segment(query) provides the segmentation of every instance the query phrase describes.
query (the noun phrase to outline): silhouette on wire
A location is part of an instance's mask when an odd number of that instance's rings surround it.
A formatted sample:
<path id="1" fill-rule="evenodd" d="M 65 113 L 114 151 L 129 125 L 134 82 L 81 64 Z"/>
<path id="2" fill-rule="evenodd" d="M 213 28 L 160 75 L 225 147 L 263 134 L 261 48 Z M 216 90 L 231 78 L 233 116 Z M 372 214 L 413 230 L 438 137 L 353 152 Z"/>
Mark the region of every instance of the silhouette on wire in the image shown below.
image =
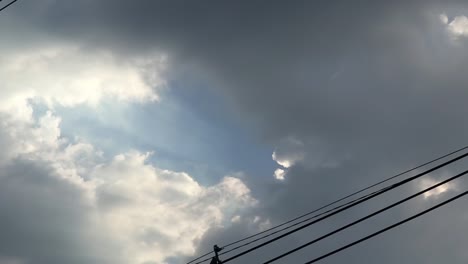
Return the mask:
<path id="1" fill-rule="evenodd" d="M 442 156 L 436 158 L 412 168 L 402 172 L 378 182 L 339 199 L 314 210 L 289 220 L 283 223 L 260 232 L 236 241 L 229 243 L 221 248 L 227 248 L 231 246 L 258 236 L 279 228 L 300 219 L 320 211 L 331 206 L 343 201 L 351 197 L 364 192 L 372 188 L 387 182 L 391 180 L 402 176 L 408 173 L 445 158 L 462 151 L 468 149 L 468 145 L 463 147 Z M 260 239 L 256 239 L 250 242 L 234 248 L 230 250 L 224 252 L 220 255 L 226 254 L 235 250 L 246 246 L 262 239 L 278 233 L 285 230 L 297 225 L 298 224 L 294 224 L 290 226 L 282 229 L 276 232 L 271 233 L 271 235 L 262 236 Z M 214 251 L 210 251 L 194 259 L 186 264 L 190 264 L 205 257 L 214 253 Z M 207 261 L 212 258 L 208 258 L 193 264 L 199 264 Z M 333 208 L 335 209 L 339 208 L 346 205 L 346 204 Z M 302 223 L 311 219 L 310 217 L 306 220 L 298 223 Z M 312 219 L 324 214 L 322 213 L 317 216 L 312 217 Z M 365 196 L 358 198 L 361 199 L 365 197 Z M 350 202 L 357 201 L 354 200 Z M 368 195 L 372 195 L 372 193 Z"/>
<path id="2" fill-rule="evenodd" d="M 224 260 L 223 263 L 226 263 L 239 257 L 258 249 L 276 241 L 290 235 L 303 229 L 314 224 L 326 219 L 339 213 L 373 198 L 396 188 L 421 177 L 429 173 L 446 166 L 452 163 L 468 156 L 468 153 L 465 153 L 441 164 L 434 167 L 416 175 L 379 190 L 368 195 L 358 198 L 354 200 L 349 204 L 343 207 L 339 206 L 329 210 L 325 213 L 330 213 L 313 221 L 298 227 L 294 229 L 269 240 L 237 254 Z M 202 263 L 211 259 L 211 258 L 194 263 L 197 264 Z M 227 252 L 222 253 L 226 254 Z M 338 207 L 342 207 L 338 209 Z"/>

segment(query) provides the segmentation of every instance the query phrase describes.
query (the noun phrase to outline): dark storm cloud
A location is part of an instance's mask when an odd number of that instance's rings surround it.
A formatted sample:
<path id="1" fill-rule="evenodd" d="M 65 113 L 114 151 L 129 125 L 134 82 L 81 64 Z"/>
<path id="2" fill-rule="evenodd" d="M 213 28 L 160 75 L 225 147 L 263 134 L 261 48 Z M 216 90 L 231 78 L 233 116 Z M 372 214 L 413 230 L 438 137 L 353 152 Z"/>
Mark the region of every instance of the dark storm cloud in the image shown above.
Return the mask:
<path id="1" fill-rule="evenodd" d="M 383 138 L 402 147 L 415 140 L 421 143 L 433 142 L 448 130 L 458 128 L 452 121 L 463 116 L 463 100 L 466 93 L 462 71 L 466 59 L 462 49 L 451 46 L 437 18 L 444 5 L 426 1 L 401 2 L 397 1 L 355 1 L 351 2 L 299 1 L 286 5 L 277 1 L 222 2 L 209 0 L 202 4 L 191 1 L 59 1 L 38 1 L 33 3 L 25 3 L 16 9 L 49 32 L 79 42 L 87 40 L 89 44 L 135 52 L 156 48 L 168 52 L 179 66 L 192 65 L 219 82 L 215 83 L 217 89 L 225 89 L 236 105 L 273 141 L 288 135 L 294 136 L 306 142 L 325 141 L 331 145 L 345 144 L 353 148 L 371 140 L 381 143 Z M 433 105 L 445 104 L 450 100 L 449 110 L 441 111 Z M 424 132 L 425 136 L 414 136 Z M 449 138 L 458 138 L 459 134 Z"/>
<path id="2" fill-rule="evenodd" d="M 193 72 L 195 77 L 209 80 L 214 89 L 221 89 L 248 125 L 260 132 L 260 140 L 274 147 L 291 137 L 303 143 L 304 160 L 289 169 L 285 184 L 277 184 L 263 179 L 251 178 L 251 186 L 260 201 L 262 211 L 251 213 L 269 217 L 274 224 L 350 191 L 464 144 L 468 130 L 466 119 L 468 91 L 467 86 L 468 51 L 464 40 L 453 41 L 438 17 L 441 13 L 455 14 L 454 10 L 468 10 L 466 4 L 448 1 L 290 1 L 189 1 L 77 1 L 27 1 L 16 7 L 11 19 L 25 20 L 42 32 L 61 38 L 86 44 L 89 48 L 108 48 L 124 53 L 144 53 L 154 50 L 163 51 L 169 54 L 173 71 Z M 461 202 L 443 212 L 374 243 L 367 244 L 324 263 L 442 263 L 466 263 L 468 258 L 463 248 L 468 242 L 462 228 L 467 219 Z M 223 241 L 245 232 L 245 226 L 236 225 L 230 230 L 213 230 L 200 245 L 205 249 L 217 241 Z M 334 167 L 309 166 L 315 159 L 335 161 Z M 395 220 L 406 211 L 401 210 L 381 221 Z M 283 248 L 278 246 L 263 255 L 269 256 Z M 305 261 L 311 252 L 296 257 Z M 306 239 L 298 236 L 289 245 Z M 380 227 L 381 223 L 373 222 L 368 227 Z M 349 241 L 352 236 L 344 236 L 342 241 Z M 371 205 L 358 212 L 371 210 Z M 448 235 L 442 240 L 441 233 Z"/>

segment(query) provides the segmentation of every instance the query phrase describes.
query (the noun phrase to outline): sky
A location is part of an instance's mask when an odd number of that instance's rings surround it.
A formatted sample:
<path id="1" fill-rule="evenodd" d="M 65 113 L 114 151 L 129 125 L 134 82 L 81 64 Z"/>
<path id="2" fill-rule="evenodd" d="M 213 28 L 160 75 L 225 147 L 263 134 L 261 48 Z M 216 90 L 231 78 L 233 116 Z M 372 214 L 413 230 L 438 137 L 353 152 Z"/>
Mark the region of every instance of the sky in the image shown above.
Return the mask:
<path id="1" fill-rule="evenodd" d="M 0 264 L 169 264 L 184 263 L 212 249 L 214 244 L 223 245 L 269 228 L 385 178 L 466 145 L 468 104 L 468 2 L 451 0 L 375 1 L 280 1 L 80 0 L 20 0 L 0 13 L 0 232 Z M 320 263 L 365 263 L 464 264 L 468 262 L 467 203 L 462 199 L 383 235 L 326 259 Z M 466 169 L 466 160 L 461 160 L 452 166 L 435 171 L 424 178 L 238 259 L 232 263 L 260 263 L 388 204 Z M 468 181 L 460 179 L 322 242 L 281 260 L 276 263 L 303 263 L 329 251 L 412 215 L 466 190 Z"/>

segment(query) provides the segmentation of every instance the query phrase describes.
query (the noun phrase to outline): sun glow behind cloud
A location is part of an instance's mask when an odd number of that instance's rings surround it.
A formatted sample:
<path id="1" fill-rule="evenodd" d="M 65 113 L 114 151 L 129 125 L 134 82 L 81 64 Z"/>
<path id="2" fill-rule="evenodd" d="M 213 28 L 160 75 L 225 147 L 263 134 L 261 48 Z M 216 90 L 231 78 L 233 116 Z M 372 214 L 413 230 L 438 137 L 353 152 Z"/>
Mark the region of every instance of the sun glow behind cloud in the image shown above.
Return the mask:
<path id="1" fill-rule="evenodd" d="M 442 185 L 430 191 L 423 194 L 423 195 L 425 199 L 429 198 L 436 197 L 449 191 L 456 190 L 457 190 L 457 186 L 453 183 L 448 183 L 443 185 Z M 426 178 L 421 181 L 419 185 L 423 189 L 427 188 L 438 183 L 439 182 L 435 180 L 430 178 Z"/>
<path id="2" fill-rule="evenodd" d="M 460 37 L 467 37 L 468 35 L 468 18 L 465 16 L 457 16 L 450 20 L 446 14 L 441 14 L 440 17 L 441 22 L 445 25 L 449 33 L 456 39 Z"/>
<path id="3" fill-rule="evenodd" d="M 64 181 L 83 197 L 86 210 L 78 212 L 90 221 L 84 224 L 83 234 L 89 232 L 112 241 L 108 246 L 119 248 L 117 254 L 123 263 L 136 263 L 163 262 L 167 257 L 192 254 L 196 250 L 194 242 L 202 237 L 209 228 L 223 224 L 245 208 L 255 206 L 256 202 L 251 196 L 249 188 L 238 178 L 227 176 L 213 186 L 202 186 L 187 173 L 161 169 L 147 162 L 150 155 L 134 150 L 118 154 L 112 158 L 84 140 L 63 137 L 60 126 L 61 120 L 60 113 L 55 112 L 55 105 L 70 108 L 83 104 L 95 108 L 104 100 L 111 100 L 115 105 L 126 102 L 149 103 L 159 100 L 158 90 L 165 86 L 164 73 L 166 56 L 156 56 L 151 59 L 128 58 L 125 62 L 109 52 L 91 52 L 77 47 L 55 46 L 9 54 L 0 59 L 0 76 L 3 81 L 0 97 L 0 143 L 3 148 L 0 166 L 8 166 L 15 160 L 26 160 L 54 169 L 50 181 Z M 37 118 L 31 100 L 43 105 L 47 110 L 45 114 Z M 54 197 L 55 203 L 60 203 L 60 197 Z"/>
<path id="4" fill-rule="evenodd" d="M 2 80 L 2 89 L 0 93 L 2 97 L 2 108 L 15 106 L 26 99 L 35 99 L 45 103 L 49 108 L 56 104 L 71 108 L 81 103 L 96 107 L 103 98 L 114 98 L 118 101 L 149 102 L 158 100 L 157 91 L 165 86 L 165 82 L 161 75 L 163 74 L 166 62 L 166 55 L 156 55 L 152 58 L 136 58 L 124 60 L 107 51 L 89 51 L 75 46 L 61 45 L 55 45 L 51 47 L 45 47 L 13 53 L 0 57 L 0 76 Z"/>

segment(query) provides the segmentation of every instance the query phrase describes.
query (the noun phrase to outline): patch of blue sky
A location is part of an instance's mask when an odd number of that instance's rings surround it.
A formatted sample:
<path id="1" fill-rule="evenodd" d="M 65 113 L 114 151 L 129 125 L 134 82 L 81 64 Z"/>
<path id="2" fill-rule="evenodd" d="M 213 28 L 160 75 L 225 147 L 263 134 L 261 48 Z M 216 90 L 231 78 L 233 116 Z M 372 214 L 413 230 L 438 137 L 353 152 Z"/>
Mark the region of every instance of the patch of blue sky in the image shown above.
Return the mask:
<path id="1" fill-rule="evenodd" d="M 144 104 L 124 104 L 113 101 L 104 101 L 96 109 L 85 106 L 81 106 L 73 108 L 56 108 L 57 114 L 62 117 L 61 127 L 64 136 L 71 138 L 77 137 L 82 138 L 105 152 L 108 157 L 132 149 L 154 152 L 149 161 L 161 168 L 177 171 L 186 171 L 202 184 L 212 184 L 218 182 L 221 177 L 238 172 L 244 172 L 250 177 L 270 177 L 276 165 L 271 159 L 272 147 L 257 142 L 253 135 L 229 109 L 222 96 L 217 94 L 211 89 L 206 89 L 202 86 L 173 81 L 168 89 L 162 94 L 160 102 Z"/>

